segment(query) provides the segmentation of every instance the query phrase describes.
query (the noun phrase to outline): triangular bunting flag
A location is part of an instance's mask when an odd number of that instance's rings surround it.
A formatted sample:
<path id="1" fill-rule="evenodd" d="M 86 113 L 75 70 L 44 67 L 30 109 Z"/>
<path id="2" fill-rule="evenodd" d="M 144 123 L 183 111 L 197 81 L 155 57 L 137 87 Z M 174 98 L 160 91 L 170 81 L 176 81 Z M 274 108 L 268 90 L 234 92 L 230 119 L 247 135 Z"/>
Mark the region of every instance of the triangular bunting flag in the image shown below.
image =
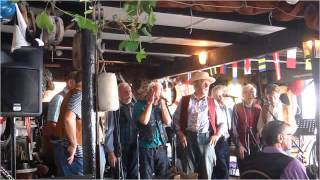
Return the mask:
<path id="1" fill-rule="evenodd" d="M 305 70 L 312 70 L 312 68 L 311 59 L 306 59 L 305 62 Z"/>
<path id="2" fill-rule="evenodd" d="M 251 63 L 250 59 L 245 59 L 244 64 L 244 74 L 246 75 L 251 74 Z"/>
<path id="3" fill-rule="evenodd" d="M 265 72 L 267 70 L 266 65 L 266 59 L 264 58 L 260 58 L 262 59 L 258 59 L 258 66 L 259 72 Z"/>
<path id="4" fill-rule="evenodd" d="M 217 68 L 215 66 L 214 68 L 214 74 L 219 74 L 217 72 Z"/>
<path id="5" fill-rule="evenodd" d="M 237 62 L 236 62 L 232 64 L 232 72 L 233 82 L 236 83 L 237 81 Z"/>
<path id="6" fill-rule="evenodd" d="M 275 52 L 271 55 L 273 55 L 274 62 L 276 73 L 277 80 L 280 80 L 281 78 L 280 66 L 280 62 L 279 53 L 277 52 Z"/>
<path id="7" fill-rule="evenodd" d="M 289 68 L 294 68 L 292 69 L 296 68 L 296 55 L 297 49 L 295 48 L 293 49 L 287 50 L 287 56 L 286 67 Z"/>

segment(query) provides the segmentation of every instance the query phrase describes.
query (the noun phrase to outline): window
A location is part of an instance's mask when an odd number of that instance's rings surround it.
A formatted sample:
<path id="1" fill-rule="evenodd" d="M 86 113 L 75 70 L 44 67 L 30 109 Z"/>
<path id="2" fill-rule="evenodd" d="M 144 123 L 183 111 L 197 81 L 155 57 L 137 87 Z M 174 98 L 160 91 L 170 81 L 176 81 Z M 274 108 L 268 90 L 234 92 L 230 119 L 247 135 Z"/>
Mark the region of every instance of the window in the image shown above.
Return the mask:
<path id="1" fill-rule="evenodd" d="M 315 118 L 316 108 L 315 94 L 314 83 L 312 79 L 308 79 L 310 80 L 305 80 L 304 85 L 305 83 L 304 89 L 301 95 L 302 109 L 302 118 L 305 119 L 313 119 Z"/>

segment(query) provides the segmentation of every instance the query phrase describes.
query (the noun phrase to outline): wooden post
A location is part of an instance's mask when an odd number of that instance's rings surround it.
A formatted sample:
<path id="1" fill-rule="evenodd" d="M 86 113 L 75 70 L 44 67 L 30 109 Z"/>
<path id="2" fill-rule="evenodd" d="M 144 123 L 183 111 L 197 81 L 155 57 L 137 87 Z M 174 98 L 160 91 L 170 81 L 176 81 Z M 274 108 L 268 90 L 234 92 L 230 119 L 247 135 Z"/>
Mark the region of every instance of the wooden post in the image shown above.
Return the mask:
<path id="1" fill-rule="evenodd" d="M 82 135 L 83 143 L 83 165 L 84 175 L 92 175 L 93 178 L 95 178 L 96 168 L 96 153 L 95 149 L 96 135 L 95 130 L 96 132 L 96 114 L 94 110 L 94 90 L 95 84 L 94 84 L 96 58 L 95 57 L 95 43 L 96 39 L 94 35 L 90 31 L 86 30 L 81 30 L 81 39 L 82 63 L 82 123 L 82 129 L 83 137 Z"/>

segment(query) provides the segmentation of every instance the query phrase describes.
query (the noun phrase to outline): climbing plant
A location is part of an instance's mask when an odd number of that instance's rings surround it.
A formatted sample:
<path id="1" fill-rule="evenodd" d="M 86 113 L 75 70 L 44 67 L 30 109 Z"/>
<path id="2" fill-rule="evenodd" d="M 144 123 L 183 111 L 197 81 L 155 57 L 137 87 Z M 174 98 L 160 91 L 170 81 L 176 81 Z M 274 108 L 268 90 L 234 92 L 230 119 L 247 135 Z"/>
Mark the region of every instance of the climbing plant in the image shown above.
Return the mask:
<path id="1" fill-rule="evenodd" d="M 112 22 L 117 24 L 118 28 L 122 30 L 127 35 L 127 40 L 122 41 L 119 45 L 119 50 L 122 50 L 130 52 L 136 52 L 136 60 L 140 63 L 146 58 L 146 54 L 144 49 L 141 45 L 141 35 L 143 35 L 151 37 L 151 30 L 155 23 L 156 19 L 153 9 L 156 7 L 156 0 L 135 0 L 133 1 L 127 1 L 123 3 L 122 9 L 126 12 L 126 16 L 122 17 L 116 14 L 112 16 L 113 21 Z M 54 7 L 66 14 L 70 15 L 77 24 L 80 29 L 87 29 L 95 34 L 99 31 L 100 27 L 97 22 L 85 17 L 93 12 L 93 6 L 84 12 L 84 16 L 77 14 L 73 14 L 57 7 Z M 53 31 L 53 25 L 48 15 L 46 9 L 36 17 L 36 23 L 38 27 L 45 30 L 49 32 L 49 33 Z M 103 22 L 103 26 L 110 24 Z"/>

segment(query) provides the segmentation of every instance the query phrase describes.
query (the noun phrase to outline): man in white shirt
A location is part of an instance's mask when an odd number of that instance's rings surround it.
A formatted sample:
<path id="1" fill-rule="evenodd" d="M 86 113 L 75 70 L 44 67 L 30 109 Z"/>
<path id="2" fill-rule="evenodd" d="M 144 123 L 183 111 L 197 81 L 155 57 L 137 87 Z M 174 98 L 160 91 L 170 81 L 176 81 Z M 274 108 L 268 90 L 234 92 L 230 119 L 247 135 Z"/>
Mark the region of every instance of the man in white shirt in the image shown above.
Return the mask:
<path id="1" fill-rule="evenodd" d="M 216 117 L 217 131 L 218 141 L 216 142 L 215 149 L 217 159 L 216 164 L 216 165 L 213 170 L 213 172 L 214 178 L 219 179 L 228 179 L 229 175 L 229 154 L 230 156 L 229 147 L 229 140 L 230 134 L 229 136 L 229 131 L 231 128 L 231 120 L 232 108 L 228 108 L 226 105 L 224 95 L 227 91 L 227 87 L 223 85 L 216 85 L 211 91 L 212 96 L 213 96 L 216 109 Z"/>

